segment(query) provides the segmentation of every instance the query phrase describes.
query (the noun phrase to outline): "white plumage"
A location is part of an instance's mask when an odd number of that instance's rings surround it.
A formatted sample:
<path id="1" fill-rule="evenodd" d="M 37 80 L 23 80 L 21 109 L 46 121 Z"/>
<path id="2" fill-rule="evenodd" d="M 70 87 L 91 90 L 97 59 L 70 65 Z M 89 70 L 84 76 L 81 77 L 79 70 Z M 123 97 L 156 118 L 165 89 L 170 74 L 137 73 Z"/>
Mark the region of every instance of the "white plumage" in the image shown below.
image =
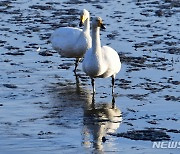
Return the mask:
<path id="1" fill-rule="evenodd" d="M 55 30 L 50 39 L 52 46 L 61 56 L 69 58 L 76 58 L 75 68 L 75 72 L 79 61 L 84 55 L 86 51 L 90 48 L 91 48 L 91 41 L 90 30 L 90 26 L 89 19 L 90 21 L 90 16 L 88 11 L 84 9 L 81 13 L 81 19 L 80 24 L 84 24 L 84 26 L 83 30 L 79 29 L 80 28 L 68 27 L 62 27 Z"/>
<path id="2" fill-rule="evenodd" d="M 93 90 L 93 94 L 95 92 L 94 79 L 95 78 L 101 78 L 112 77 L 112 92 L 113 94 L 114 85 L 114 81 L 116 74 L 120 71 L 121 67 L 121 64 L 120 59 L 118 54 L 115 50 L 108 46 L 105 46 L 101 47 L 100 36 L 100 27 L 103 28 L 105 28 L 102 23 L 102 19 L 99 17 L 94 17 L 92 23 L 92 48 L 90 48 L 86 53 L 83 62 L 82 67 L 83 65 L 83 70 L 87 75 L 91 77 L 92 81 Z"/>

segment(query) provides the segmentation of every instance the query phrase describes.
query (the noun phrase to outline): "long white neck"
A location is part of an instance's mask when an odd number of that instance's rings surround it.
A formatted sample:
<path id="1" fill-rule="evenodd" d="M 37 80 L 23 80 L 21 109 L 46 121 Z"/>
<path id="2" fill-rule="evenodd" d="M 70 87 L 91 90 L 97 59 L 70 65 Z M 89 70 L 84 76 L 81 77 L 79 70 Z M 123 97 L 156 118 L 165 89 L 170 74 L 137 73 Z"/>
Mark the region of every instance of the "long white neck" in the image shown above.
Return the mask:
<path id="1" fill-rule="evenodd" d="M 94 53 L 100 55 L 101 53 L 101 48 L 100 33 L 100 27 L 92 27 L 92 49 Z"/>
<path id="2" fill-rule="evenodd" d="M 86 34 L 87 31 L 89 34 L 90 30 L 90 20 L 91 19 L 87 18 L 84 23 L 84 27 L 83 30 Z"/>

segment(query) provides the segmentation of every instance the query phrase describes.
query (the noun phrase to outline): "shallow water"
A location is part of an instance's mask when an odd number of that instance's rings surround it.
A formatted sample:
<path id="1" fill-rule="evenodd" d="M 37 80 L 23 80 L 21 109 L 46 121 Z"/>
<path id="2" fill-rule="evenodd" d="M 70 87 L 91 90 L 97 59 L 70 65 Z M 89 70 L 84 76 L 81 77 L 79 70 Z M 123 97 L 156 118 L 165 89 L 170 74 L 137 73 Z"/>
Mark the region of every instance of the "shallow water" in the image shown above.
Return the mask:
<path id="1" fill-rule="evenodd" d="M 180 149 L 152 149 L 153 141 L 180 141 L 180 115 L 179 111 L 180 105 L 179 87 L 180 49 L 180 15 L 180 2 L 177 0 L 163 0 L 159 1 L 151 0 L 133 0 L 123 1 L 91 0 L 50 1 L 46 0 L 37 2 L 32 0 L 21 1 L 17 0 L 9 1 L 0 1 L 0 15 L 2 20 L 0 24 L 0 113 L 0 153 L 71 153 L 75 152 L 82 153 L 178 153 Z M 72 71 L 74 67 L 74 59 L 61 58 L 52 48 L 49 42 L 49 37 L 54 30 L 61 26 L 78 26 L 79 20 L 79 12 L 84 8 L 88 9 L 92 16 L 101 16 L 106 24 L 107 29 L 101 32 L 101 40 L 103 45 L 107 44 L 114 48 L 119 53 L 122 63 L 122 71 L 116 76 L 115 97 L 111 96 L 110 79 L 96 79 L 96 89 L 97 93 L 93 99 L 91 94 L 92 90 L 89 78 L 82 72 L 81 63 L 78 68 L 77 77 L 75 77 Z"/>

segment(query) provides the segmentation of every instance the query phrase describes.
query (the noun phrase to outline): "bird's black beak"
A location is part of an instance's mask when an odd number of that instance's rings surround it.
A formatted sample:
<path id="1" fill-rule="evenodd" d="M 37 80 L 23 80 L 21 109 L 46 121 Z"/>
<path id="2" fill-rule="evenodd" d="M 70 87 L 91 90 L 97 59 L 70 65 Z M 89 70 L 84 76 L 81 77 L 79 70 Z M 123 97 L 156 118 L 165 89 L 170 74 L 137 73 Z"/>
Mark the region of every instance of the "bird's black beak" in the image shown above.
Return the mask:
<path id="1" fill-rule="evenodd" d="M 82 27 L 83 25 L 82 19 L 79 24 L 79 27 Z"/>
<path id="2" fill-rule="evenodd" d="M 101 23 L 100 29 L 101 28 L 102 29 L 106 29 L 105 25 Z"/>

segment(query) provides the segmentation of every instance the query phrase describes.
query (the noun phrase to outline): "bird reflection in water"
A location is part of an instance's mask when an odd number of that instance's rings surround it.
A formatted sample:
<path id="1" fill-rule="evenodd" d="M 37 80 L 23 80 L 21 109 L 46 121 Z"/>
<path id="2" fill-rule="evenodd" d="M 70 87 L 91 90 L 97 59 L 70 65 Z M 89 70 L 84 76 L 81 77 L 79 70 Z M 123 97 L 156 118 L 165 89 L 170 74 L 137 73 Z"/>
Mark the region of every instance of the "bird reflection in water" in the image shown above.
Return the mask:
<path id="1" fill-rule="evenodd" d="M 108 133 L 114 133 L 119 127 L 122 120 L 121 112 L 116 106 L 115 102 L 115 98 L 113 96 L 111 102 L 99 103 L 101 102 L 95 102 L 95 98 L 94 95 L 91 95 L 91 92 L 82 86 L 77 75 L 76 78 L 76 84 L 66 80 L 57 84 L 50 88 L 53 97 L 53 105 L 52 109 L 49 114 L 54 119 L 52 124 L 63 127 L 64 126 L 70 128 L 77 128 L 82 126 L 81 130 L 82 138 L 83 138 L 81 142 L 83 147 L 92 148 L 98 151 L 103 151 L 103 142 L 105 142 L 108 137 L 107 136 Z M 82 117 L 82 122 L 81 120 Z"/>
<path id="2" fill-rule="evenodd" d="M 107 141 L 106 137 L 108 133 L 113 133 L 119 128 L 120 124 L 122 121 L 122 116 L 121 112 L 115 105 L 115 99 L 116 98 L 112 97 L 112 102 L 110 103 L 95 103 L 94 95 L 93 97 L 92 95 L 92 102 L 89 102 L 84 110 L 84 117 L 83 124 L 84 122 L 83 135 L 83 143 L 85 147 L 91 147 L 91 143 L 93 143 L 93 148 L 99 151 L 103 151 L 103 142 Z"/>

